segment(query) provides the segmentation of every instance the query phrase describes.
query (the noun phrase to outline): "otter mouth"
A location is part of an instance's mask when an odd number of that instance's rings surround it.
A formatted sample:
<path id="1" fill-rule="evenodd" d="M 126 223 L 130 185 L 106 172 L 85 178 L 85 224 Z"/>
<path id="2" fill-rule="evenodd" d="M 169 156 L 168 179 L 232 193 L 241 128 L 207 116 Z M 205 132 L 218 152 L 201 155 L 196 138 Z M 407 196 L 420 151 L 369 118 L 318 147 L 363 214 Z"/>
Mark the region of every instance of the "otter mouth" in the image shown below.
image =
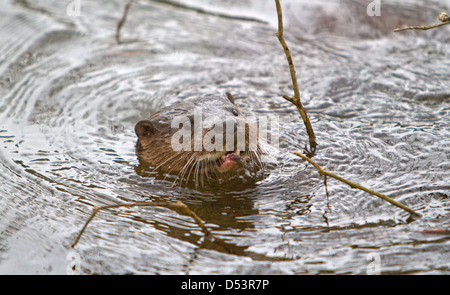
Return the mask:
<path id="1" fill-rule="evenodd" d="M 226 172 L 235 172 L 240 170 L 244 167 L 245 163 L 244 159 L 240 156 L 240 152 L 239 151 L 235 151 L 231 152 L 232 151 L 228 152 L 227 152 L 216 160 L 217 167 L 218 171 L 223 173 Z"/>

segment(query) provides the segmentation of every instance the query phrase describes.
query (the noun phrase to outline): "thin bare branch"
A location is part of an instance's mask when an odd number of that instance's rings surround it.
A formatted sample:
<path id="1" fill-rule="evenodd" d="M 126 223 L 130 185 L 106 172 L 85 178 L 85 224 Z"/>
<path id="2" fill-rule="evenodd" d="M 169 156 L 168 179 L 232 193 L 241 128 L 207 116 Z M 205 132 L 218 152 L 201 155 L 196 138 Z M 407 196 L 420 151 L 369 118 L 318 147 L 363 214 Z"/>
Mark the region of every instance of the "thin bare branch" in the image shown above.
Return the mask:
<path id="1" fill-rule="evenodd" d="M 427 30 L 450 24 L 450 17 L 447 13 L 443 12 L 438 17 L 438 19 L 442 22 L 434 25 L 431 25 L 413 26 L 402 28 L 400 28 L 394 29 L 394 32 L 397 32 L 407 30 Z"/>
<path id="2" fill-rule="evenodd" d="M 322 168 L 312 160 L 308 157 L 298 152 L 292 153 L 299 157 L 308 162 L 315 167 L 321 176 L 328 176 L 340 181 L 348 185 L 352 188 L 359 189 L 364 191 L 370 194 L 378 197 L 404 210 L 417 217 L 422 216 L 408 207 L 397 201 L 385 195 L 372 190 L 352 181 L 346 179 L 340 176 L 330 172 Z"/>
<path id="3" fill-rule="evenodd" d="M 127 16 L 130 8 L 134 0 L 128 0 L 124 8 L 122 16 L 120 20 L 117 25 L 115 37 L 117 43 L 120 44 L 121 44 L 120 36 L 120 32 L 122 27 L 126 21 Z"/>
<path id="4" fill-rule="evenodd" d="M 72 249 L 76 246 L 86 229 L 88 225 L 93 219 L 100 210 L 110 209 L 124 207 L 147 207 L 151 206 L 156 207 L 163 207 L 168 208 L 174 210 L 178 209 L 183 211 L 187 215 L 194 219 L 197 224 L 202 230 L 206 237 L 210 239 L 215 240 L 212 234 L 208 229 L 201 219 L 186 205 L 180 201 L 175 202 L 151 202 L 153 203 L 145 202 L 124 203 L 120 204 L 109 205 L 98 207 L 94 207 L 93 212 L 80 231 L 77 237 L 72 245 Z"/>
<path id="5" fill-rule="evenodd" d="M 303 120 L 309 137 L 310 149 L 310 155 L 314 155 L 316 151 L 317 144 L 316 139 L 311 123 L 307 114 L 301 102 L 299 88 L 292 56 L 283 35 L 284 33 L 282 13 L 281 5 L 279 0 L 275 0 L 276 7 L 277 11 L 278 21 L 278 30 L 276 34 L 286 56 L 288 62 L 293 86 L 294 96 L 290 97 L 286 95 L 283 95 L 283 98 L 294 104 L 297 108 Z"/>

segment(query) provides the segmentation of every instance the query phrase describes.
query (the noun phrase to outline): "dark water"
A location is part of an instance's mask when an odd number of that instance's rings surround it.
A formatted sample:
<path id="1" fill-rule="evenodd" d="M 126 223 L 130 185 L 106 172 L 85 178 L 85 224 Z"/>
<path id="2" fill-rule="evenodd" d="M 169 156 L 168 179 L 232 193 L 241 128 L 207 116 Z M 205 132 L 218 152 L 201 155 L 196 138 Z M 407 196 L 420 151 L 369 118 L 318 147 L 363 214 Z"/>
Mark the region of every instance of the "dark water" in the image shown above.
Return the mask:
<path id="1" fill-rule="evenodd" d="M 329 198 L 317 171 L 288 152 L 302 151 L 307 142 L 304 128 L 294 107 L 280 97 L 292 93 L 286 60 L 276 37 L 276 15 L 273 1 L 182 1 L 188 8 L 159 1 L 138 1 L 132 6 L 128 20 L 122 31 L 123 45 L 115 44 L 114 31 L 125 1 L 80 1 L 79 14 L 72 1 L 2 1 L 0 14 L 0 273 L 65 274 L 76 260 L 83 274 L 304 274 L 308 273 L 365 274 L 377 260 L 382 274 L 450 274 L 449 235 L 421 233 L 425 230 L 450 228 L 450 133 L 449 26 L 429 31 L 392 33 L 392 29 L 400 26 L 437 23 L 437 14 L 450 8 L 449 1 L 381 1 L 381 16 L 367 16 L 367 1 L 284 1 L 286 39 L 293 53 L 304 104 L 309 112 L 320 148 L 314 160 L 329 170 L 395 198 L 424 216 L 412 221 L 407 213 L 385 202 L 333 180 L 328 181 Z M 201 191 L 173 186 L 169 179 L 143 177 L 137 173 L 138 163 L 134 150 L 134 124 L 161 107 L 193 96 L 225 93 L 234 93 L 240 106 L 256 114 L 275 114 L 282 124 L 280 146 L 265 177 L 254 184 L 242 184 Z M 159 207 L 117 209 L 103 212 L 94 219 L 74 250 L 69 247 L 96 205 L 143 201 L 184 201 L 203 219 L 215 236 L 226 241 L 232 252 L 213 249 L 191 217 Z"/>

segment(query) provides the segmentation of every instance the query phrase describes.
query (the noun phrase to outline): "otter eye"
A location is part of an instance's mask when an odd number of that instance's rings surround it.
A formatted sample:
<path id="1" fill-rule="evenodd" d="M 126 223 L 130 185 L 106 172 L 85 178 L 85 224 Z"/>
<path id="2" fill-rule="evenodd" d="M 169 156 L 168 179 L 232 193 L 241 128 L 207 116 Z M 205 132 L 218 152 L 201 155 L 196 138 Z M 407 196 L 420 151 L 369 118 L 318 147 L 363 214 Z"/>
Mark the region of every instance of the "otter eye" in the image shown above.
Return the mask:
<path id="1" fill-rule="evenodd" d="M 236 109 L 232 109 L 231 111 L 234 116 L 238 116 L 239 115 L 237 110 Z"/>

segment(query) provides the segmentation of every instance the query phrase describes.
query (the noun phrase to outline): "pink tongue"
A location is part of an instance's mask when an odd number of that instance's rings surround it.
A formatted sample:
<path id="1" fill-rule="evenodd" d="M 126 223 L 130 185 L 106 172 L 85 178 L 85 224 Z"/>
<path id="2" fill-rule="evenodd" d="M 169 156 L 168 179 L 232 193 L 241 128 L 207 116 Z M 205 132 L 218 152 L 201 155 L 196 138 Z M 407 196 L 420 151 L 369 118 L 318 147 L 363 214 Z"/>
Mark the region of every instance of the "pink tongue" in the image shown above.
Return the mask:
<path id="1" fill-rule="evenodd" d="M 229 172 L 237 170 L 243 167 L 244 165 L 242 164 L 244 164 L 240 156 L 233 154 L 228 154 L 222 162 L 218 169 L 221 172 Z"/>

